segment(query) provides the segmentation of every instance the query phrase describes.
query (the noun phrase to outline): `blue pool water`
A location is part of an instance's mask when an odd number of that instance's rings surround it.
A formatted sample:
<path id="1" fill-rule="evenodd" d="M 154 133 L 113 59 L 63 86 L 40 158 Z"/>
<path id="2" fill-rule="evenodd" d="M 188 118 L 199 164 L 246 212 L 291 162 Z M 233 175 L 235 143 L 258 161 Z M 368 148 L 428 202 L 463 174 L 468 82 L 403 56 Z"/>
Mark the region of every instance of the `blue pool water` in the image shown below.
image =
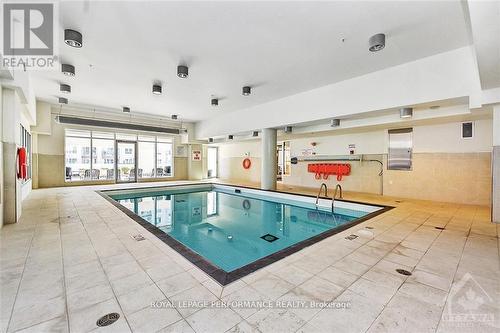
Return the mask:
<path id="1" fill-rule="evenodd" d="M 295 203 L 276 202 L 211 189 L 193 192 L 173 191 L 110 195 L 116 201 L 186 246 L 226 272 L 232 271 L 297 243 L 342 225 L 367 214 L 363 212 L 344 209 L 336 209 L 336 213 L 299 206 Z"/>

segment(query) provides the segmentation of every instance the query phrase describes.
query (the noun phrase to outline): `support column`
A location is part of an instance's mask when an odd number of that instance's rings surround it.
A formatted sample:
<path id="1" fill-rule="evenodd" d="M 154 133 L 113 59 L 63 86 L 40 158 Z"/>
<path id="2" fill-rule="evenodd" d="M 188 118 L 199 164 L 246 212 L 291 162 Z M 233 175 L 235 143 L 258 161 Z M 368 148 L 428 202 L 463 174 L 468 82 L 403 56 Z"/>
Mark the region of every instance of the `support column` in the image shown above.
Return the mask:
<path id="1" fill-rule="evenodd" d="M 3 166 L 3 193 L 2 198 L 3 224 L 16 223 L 21 214 L 22 202 L 21 183 L 16 176 L 16 160 L 17 148 L 19 143 L 20 129 L 20 116 L 19 101 L 15 91 L 11 89 L 2 88 L 2 136 L 1 140 L 3 157 L 3 165 L 0 169 L 1 171 Z"/>
<path id="2" fill-rule="evenodd" d="M 277 129 L 262 129 L 262 153 L 261 162 L 262 160 L 261 169 L 261 189 L 268 190 L 276 190 L 277 172 L 277 160 L 276 156 L 277 138 Z"/>
<path id="3" fill-rule="evenodd" d="M 496 223 L 500 223 L 500 104 L 494 105 L 493 118 L 493 140 L 492 163 L 493 188 L 492 199 L 492 221 Z"/>

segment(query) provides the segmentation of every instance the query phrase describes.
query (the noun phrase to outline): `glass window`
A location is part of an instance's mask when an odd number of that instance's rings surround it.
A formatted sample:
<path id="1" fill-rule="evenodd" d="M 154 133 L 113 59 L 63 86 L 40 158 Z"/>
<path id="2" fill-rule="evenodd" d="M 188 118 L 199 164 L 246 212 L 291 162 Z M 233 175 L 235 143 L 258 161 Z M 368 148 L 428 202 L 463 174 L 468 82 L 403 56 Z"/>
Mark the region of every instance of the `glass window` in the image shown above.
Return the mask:
<path id="1" fill-rule="evenodd" d="M 97 132 L 93 131 L 92 133 L 92 137 L 95 138 L 110 139 L 114 139 L 114 133 L 104 132 Z"/>
<path id="2" fill-rule="evenodd" d="M 87 130 L 68 129 L 67 129 L 66 131 L 66 135 L 69 136 L 85 137 L 89 137 L 91 136 L 91 132 Z"/>
<path id="3" fill-rule="evenodd" d="M 172 176 L 173 172 L 172 161 L 172 143 L 167 143 L 157 142 L 157 146 L 156 177 L 167 177 Z"/>
<path id="4" fill-rule="evenodd" d="M 172 138 L 168 137 L 166 137 L 158 136 L 157 138 L 157 142 L 161 142 L 170 143 L 172 142 Z"/>
<path id="5" fill-rule="evenodd" d="M 65 177 L 66 181 L 91 180 L 91 165 L 90 154 L 91 138 L 66 137 L 65 146 Z"/>
<path id="6" fill-rule="evenodd" d="M 155 177 L 155 142 L 144 142 L 138 141 L 138 178 L 150 178 Z"/>
<path id="7" fill-rule="evenodd" d="M 96 180 L 101 179 L 110 180 L 114 179 L 115 163 L 114 165 L 115 155 L 114 140 L 104 139 L 92 139 L 92 179 Z"/>
<path id="8" fill-rule="evenodd" d="M 116 139 L 118 140 L 135 141 L 137 140 L 137 136 L 135 134 L 117 133 L 116 134 Z"/>
<path id="9" fill-rule="evenodd" d="M 155 142 L 155 137 L 153 136 L 147 136 L 139 135 L 138 137 L 138 141 L 144 141 Z"/>
<path id="10" fill-rule="evenodd" d="M 128 172 L 117 173 L 125 177 L 129 180 L 135 180 L 135 169 L 137 164 L 137 178 L 169 177 L 173 175 L 173 140 L 169 137 L 159 137 L 151 135 L 139 135 L 124 133 L 103 132 L 75 129 L 67 129 L 65 145 L 65 181 L 86 180 L 111 180 L 116 179 L 115 170 L 122 168 Z M 31 150 L 31 137 L 29 133 L 21 131 L 21 143 L 27 145 L 27 150 Z M 119 142 L 119 150 L 114 149 Z M 131 142 L 121 142 L 117 140 L 125 140 Z M 136 153 L 139 154 L 136 165 Z M 119 157 L 117 162 L 116 158 L 117 152 Z M 134 177 L 130 178 L 133 173 Z"/>

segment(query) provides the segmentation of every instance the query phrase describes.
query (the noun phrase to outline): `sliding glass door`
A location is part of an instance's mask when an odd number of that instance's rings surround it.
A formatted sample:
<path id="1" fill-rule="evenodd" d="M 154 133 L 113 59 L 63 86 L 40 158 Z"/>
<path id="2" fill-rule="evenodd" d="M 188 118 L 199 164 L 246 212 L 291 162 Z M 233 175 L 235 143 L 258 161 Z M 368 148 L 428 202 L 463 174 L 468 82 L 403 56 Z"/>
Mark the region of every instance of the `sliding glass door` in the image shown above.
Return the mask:
<path id="1" fill-rule="evenodd" d="M 217 176 L 217 147 L 208 147 L 207 150 L 207 173 L 208 171 L 207 177 L 210 178 L 216 178 Z"/>
<path id="2" fill-rule="evenodd" d="M 132 141 L 120 141 L 116 140 L 116 182 L 135 182 L 137 179 L 137 177 L 142 177 L 142 175 L 137 175 L 136 159 L 137 143 Z"/>

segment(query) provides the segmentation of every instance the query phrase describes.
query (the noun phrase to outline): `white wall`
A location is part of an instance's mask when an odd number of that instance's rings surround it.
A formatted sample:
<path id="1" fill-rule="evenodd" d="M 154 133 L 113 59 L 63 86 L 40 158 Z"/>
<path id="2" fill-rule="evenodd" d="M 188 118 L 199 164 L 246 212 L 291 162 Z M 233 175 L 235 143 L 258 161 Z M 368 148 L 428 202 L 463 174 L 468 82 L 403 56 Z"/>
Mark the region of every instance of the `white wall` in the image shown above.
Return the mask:
<path id="1" fill-rule="evenodd" d="M 461 122 L 457 122 L 435 125 L 413 126 L 413 153 L 437 153 L 441 152 L 452 153 L 485 152 L 491 152 L 492 148 L 493 124 L 491 119 L 474 120 L 474 137 L 470 139 L 461 139 Z M 386 129 L 372 131 L 324 136 L 315 136 L 293 139 L 291 140 L 291 156 L 302 156 L 302 149 L 313 149 L 317 155 L 349 155 L 349 144 L 355 144 L 355 154 L 387 154 L 388 140 L 388 134 Z M 223 158 L 232 157 L 243 157 L 246 152 L 255 157 L 260 157 L 260 140 L 219 144 L 219 156 Z M 316 146 L 311 146 L 314 141 Z"/>
<path id="2" fill-rule="evenodd" d="M 414 127 L 413 135 L 414 141 L 414 153 L 434 153 L 445 152 L 450 153 L 473 152 L 491 152 L 493 140 L 493 124 L 491 119 L 479 120 L 474 121 L 474 137 L 469 139 L 461 139 L 461 122 L 435 125 Z"/>
<path id="3" fill-rule="evenodd" d="M 462 97 L 481 96 L 481 91 L 473 55 L 473 50 L 468 46 L 365 75 L 316 89 L 283 98 L 249 108 L 228 113 L 196 123 L 196 136 L 201 139 L 214 136 L 231 134 L 258 129 L 332 118 L 394 108 L 403 106 Z"/>
<path id="4" fill-rule="evenodd" d="M 486 119 L 473 121 L 475 130 L 474 137 L 470 139 L 461 139 L 461 122 L 455 122 L 443 124 L 413 126 L 413 142 L 414 162 L 418 166 L 413 173 L 404 174 L 409 177 L 417 175 L 423 164 L 429 161 L 444 160 L 439 166 L 433 165 L 428 167 L 441 177 L 443 173 L 451 172 L 455 175 L 459 174 L 461 169 L 444 163 L 450 159 L 450 154 L 461 153 L 474 153 L 483 152 L 488 153 L 492 151 L 492 119 Z M 317 155 L 349 155 L 349 144 L 355 144 L 355 154 L 371 155 L 373 159 L 382 160 L 388 149 L 388 134 L 387 129 L 379 129 L 370 131 L 316 136 L 301 138 L 290 139 L 291 157 L 303 156 L 302 151 L 309 148 Z M 260 158 L 261 140 L 219 144 L 219 178 L 242 183 L 260 183 Z M 415 187 L 405 180 L 399 181 L 396 188 L 394 181 L 400 179 L 403 174 L 397 172 L 385 172 L 387 179 L 387 184 L 382 185 L 383 179 L 379 176 L 380 164 L 366 162 L 362 164 L 356 163 L 352 165 L 352 176 L 347 178 L 342 182 L 346 190 L 376 193 L 381 193 L 383 186 L 392 186 L 393 194 L 408 197 L 415 193 L 403 193 L 399 190 L 406 186 L 410 192 Z M 312 175 L 307 172 L 307 163 L 303 162 L 292 166 L 291 175 L 283 178 L 284 184 L 308 187 L 318 187 L 317 181 Z M 248 152 L 253 164 L 249 170 L 244 170 L 240 164 Z M 483 192 L 489 192 L 490 188 L 481 187 L 477 192 L 483 196 L 479 199 L 475 198 L 479 204 L 485 204 L 486 198 Z M 482 163 L 481 161 L 471 160 L 466 163 Z M 483 174 L 487 174 L 488 165 L 485 165 Z M 449 153 L 441 158 L 439 153 Z M 444 202 L 446 198 L 434 198 Z M 336 182 L 332 178 L 330 186 Z M 437 183 L 443 179 L 435 179 Z M 427 170 L 427 165 L 422 167 Z M 314 142 L 315 146 L 310 145 Z"/>
<path id="5" fill-rule="evenodd" d="M 247 152 L 249 157 L 256 157 L 261 158 L 261 140 L 253 140 L 251 141 L 242 141 L 233 143 L 221 144 L 218 145 L 219 149 L 219 157 L 223 156 L 224 157 L 244 157 Z"/>
<path id="6" fill-rule="evenodd" d="M 355 154 L 381 154 L 386 151 L 387 141 L 386 129 L 361 133 L 342 134 L 330 136 L 323 136 L 297 139 L 291 140 L 291 152 L 292 156 L 302 156 L 302 149 L 313 149 L 316 155 L 349 155 L 349 144 L 355 144 Z M 316 147 L 310 144 L 316 142 Z"/>

